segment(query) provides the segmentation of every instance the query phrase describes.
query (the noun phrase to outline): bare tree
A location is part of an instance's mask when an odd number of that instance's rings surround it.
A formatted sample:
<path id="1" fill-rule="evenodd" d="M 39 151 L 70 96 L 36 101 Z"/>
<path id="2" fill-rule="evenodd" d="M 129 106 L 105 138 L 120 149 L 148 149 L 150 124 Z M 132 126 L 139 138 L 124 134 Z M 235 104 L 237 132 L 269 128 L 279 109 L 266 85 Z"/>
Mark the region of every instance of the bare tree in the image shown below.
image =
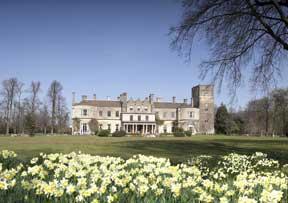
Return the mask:
<path id="1" fill-rule="evenodd" d="M 34 135 L 36 127 L 36 114 L 37 110 L 39 110 L 40 101 L 38 97 L 39 97 L 40 88 L 41 84 L 39 81 L 35 82 L 36 81 L 32 81 L 30 87 L 31 88 L 27 91 L 31 94 L 30 95 L 27 99 L 26 97 L 27 108 L 28 106 L 26 117 L 26 128 L 29 132 L 30 135 Z"/>
<path id="2" fill-rule="evenodd" d="M 228 79 L 230 89 L 233 93 L 240 86 L 243 80 L 243 70 L 246 68 L 245 74 L 250 73 L 250 81 L 251 87 L 260 87 L 265 89 L 272 84 L 276 83 L 276 79 L 281 71 L 281 62 L 287 61 L 288 47 L 288 0 L 183 0 L 184 15 L 180 24 L 170 30 L 176 35 L 171 45 L 190 58 L 191 56 L 193 41 L 196 35 L 200 36 L 204 36 L 211 48 L 211 54 L 208 60 L 203 61 L 200 66 L 201 74 L 201 78 L 205 78 L 208 75 L 212 75 L 213 81 L 221 87 L 224 79 Z"/>
<path id="3" fill-rule="evenodd" d="M 57 109 L 56 113 L 57 123 L 58 132 L 63 133 L 67 132 L 68 124 L 69 120 L 69 116 L 68 109 L 67 110 L 66 102 L 64 97 L 60 95 L 58 98 Z"/>
<path id="4" fill-rule="evenodd" d="M 75 133 L 79 134 L 80 126 L 80 119 L 78 118 L 73 118 L 72 120 L 72 124 L 73 132 L 77 132 Z"/>
<path id="5" fill-rule="evenodd" d="M 42 106 L 40 110 L 39 119 L 38 118 L 39 125 L 41 129 L 41 131 L 45 134 L 47 134 L 47 129 L 49 125 L 49 120 L 50 120 L 48 108 L 47 104 L 46 104 L 42 105 Z"/>
<path id="6" fill-rule="evenodd" d="M 15 123 L 16 121 L 15 128 L 18 130 L 16 130 L 18 134 L 23 133 L 24 111 L 23 104 L 22 106 L 23 101 L 22 103 L 22 98 L 24 83 L 20 82 L 19 81 L 18 87 L 17 102 L 16 102 L 17 104 L 15 109 L 17 109 L 17 115 L 16 113 Z"/>
<path id="7" fill-rule="evenodd" d="M 3 102 L 5 105 L 5 113 L 6 131 L 6 136 L 7 134 L 8 136 L 10 127 L 14 104 L 16 97 L 19 92 L 20 83 L 17 78 L 11 78 L 7 80 L 4 80 L 2 83 L 2 91 L 1 93 L 3 97 Z"/>
<path id="8" fill-rule="evenodd" d="M 58 100 L 61 95 L 62 90 L 63 88 L 59 81 L 54 80 L 51 84 L 48 91 L 48 97 L 51 104 L 51 134 L 53 134 L 55 130 L 56 122 L 56 113 Z"/>
<path id="9" fill-rule="evenodd" d="M 40 90 L 41 83 L 38 80 L 37 82 L 33 81 L 31 83 L 30 89 L 31 99 L 30 97 L 31 105 L 31 113 L 34 114 L 35 114 L 36 110 L 39 108 L 40 102 L 39 98 L 38 97 Z"/>

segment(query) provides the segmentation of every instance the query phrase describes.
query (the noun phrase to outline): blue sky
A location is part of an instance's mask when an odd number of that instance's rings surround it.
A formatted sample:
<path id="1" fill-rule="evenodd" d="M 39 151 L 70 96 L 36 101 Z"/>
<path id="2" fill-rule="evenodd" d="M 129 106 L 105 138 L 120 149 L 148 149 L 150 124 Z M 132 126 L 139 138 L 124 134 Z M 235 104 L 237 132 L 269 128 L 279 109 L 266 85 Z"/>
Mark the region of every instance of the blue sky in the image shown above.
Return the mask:
<path id="1" fill-rule="evenodd" d="M 26 89 L 32 80 L 39 80 L 42 84 L 42 96 L 45 96 L 48 87 L 52 80 L 59 80 L 64 88 L 63 94 L 67 99 L 67 103 L 71 105 L 71 92 L 75 91 L 78 99 L 84 94 L 91 98 L 93 94 L 97 93 L 97 98 L 116 98 L 120 93 L 125 91 L 134 98 L 143 98 L 152 93 L 170 101 L 172 96 L 176 96 L 179 101 L 191 97 L 191 86 L 208 83 L 209 79 L 205 81 L 199 80 L 198 65 L 202 59 L 206 57 L 209 49 L 202 40 L 194 45 L 191 63 L 186 63 L 184 58 L 179 56 L 177 52 L 171 50 L 170 45 L 172 37 L 168 35 L 170 27 L 177 24 L 181 17 L 181 5 L 178 0 L 125 0 L 121 1 L 113 0 L 37 0 L 0 0 L 0 81 L 12 77 L 17 77 L 26 84 Z M 238 92 L 238 101 L 236 105 L 245 105 L 250 98 L 254 98 L 246 84 Z M 228 103 L 230 100 L 224 86 L 220 94 L 216 93 L 216 103 Z"/>

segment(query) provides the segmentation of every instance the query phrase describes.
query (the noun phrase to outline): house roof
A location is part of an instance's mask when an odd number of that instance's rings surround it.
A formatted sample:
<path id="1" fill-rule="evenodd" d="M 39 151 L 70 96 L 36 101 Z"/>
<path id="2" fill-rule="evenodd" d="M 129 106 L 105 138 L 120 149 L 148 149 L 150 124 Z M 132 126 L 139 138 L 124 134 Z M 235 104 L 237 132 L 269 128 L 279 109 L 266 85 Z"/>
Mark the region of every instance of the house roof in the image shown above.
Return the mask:
<path id="1" fill-rule="evenodd" d="M 116 101 L 104 100 L 86 100 L 82 101 L 73 105 L 73 106 L 84 105 L 92 106 L 103 107 L 121 107 L 121 105 L 120 101 Z"/>
<path id="2" fill-rule="evenodd" d="M 92 106 L 103 107 L 121 107 L 121 102 L 119 101 L 101 100 L 85 100 L 78 103 L 73 104 L 73 106 L 84 105 Z M 193 107 L 189 104 L 183 103 L 164 102 L 163 102 L 154 102 L 153 104 L 155 108 L 177 108 L 181 107 L 182 108 L 189 108 Z"/>
<path id="3" fill-rule="evenodd" d="M 157 108 L 177 108 L 181 107 L 182 108 L 189 107 L 191 108 L 192 106 L 188 104 L 184 103 L 180 103 L 164 102 L 154 102 L 154 107 Z"/>

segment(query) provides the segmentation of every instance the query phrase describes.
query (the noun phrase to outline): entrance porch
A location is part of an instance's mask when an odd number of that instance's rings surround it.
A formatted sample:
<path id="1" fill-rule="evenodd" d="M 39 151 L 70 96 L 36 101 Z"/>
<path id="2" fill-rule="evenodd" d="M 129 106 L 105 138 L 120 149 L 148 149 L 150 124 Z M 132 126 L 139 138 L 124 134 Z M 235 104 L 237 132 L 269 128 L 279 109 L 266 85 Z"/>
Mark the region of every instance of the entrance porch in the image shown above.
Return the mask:
<path id="1" fill-rule="evenodd" d="M 137 133 L 145 135 L 148 134 L 155 134 L 156 126 L 156 124 L 152 123 L 126 123 L 124 124 L 123 125 L 124 129 L 122 129 L 126 131 L 126 133 L 136 134 Z"/>

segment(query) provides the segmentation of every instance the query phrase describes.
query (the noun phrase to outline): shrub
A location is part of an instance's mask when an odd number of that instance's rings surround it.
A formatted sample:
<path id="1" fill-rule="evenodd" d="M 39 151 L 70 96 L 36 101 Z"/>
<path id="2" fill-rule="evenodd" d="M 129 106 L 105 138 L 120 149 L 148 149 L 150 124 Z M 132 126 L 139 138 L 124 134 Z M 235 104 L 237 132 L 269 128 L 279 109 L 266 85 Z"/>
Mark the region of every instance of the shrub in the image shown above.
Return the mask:
<path id="1" fill-rule="evenodd" d="M 108 130 L 102 130 L 98 132 L 98 136 L 101 137 L 108 137 L 110 133 L 110 131 Z"/>
<path id="2" fill-rule="evenodd" d="M 183 128 L 179 127 L 175 127 L 175 129 L 173 133 L 174 136 L 177 137 L 185 137 L 185 133 Z"/>
<path id="3" fill-rule="evenodd" d="M 180 127 L 175 127 L 174 133 L 175 132 L 184 132 L 184 129 Z"/>
<path id="4" fill-rule="evenodd" d="M 115 131 L 112 135 L 112 137 L 124 137 L 126 134 L 126 132 L 122 130 L 118 131 Z"/>
<path id="5" fill-rule="evenodd" d="M 173 133 L 160 133 L 160 135 L 158 136 L 163 137 L 169 137 L 170 135 L 170 137 L 174 135 Z"/>
<path id="6" fill-rule="evenodd" d="M 186 131 L 185 130 L 185 135 L 189 137 L 192 136 L 192 131 L 188 131 L 190 130 Z"/>
<path id="7" fill-rule="evenodd" d="M 172 134 L 176 137 L 185 137 L 185 132 L 175 132 Z"/>

